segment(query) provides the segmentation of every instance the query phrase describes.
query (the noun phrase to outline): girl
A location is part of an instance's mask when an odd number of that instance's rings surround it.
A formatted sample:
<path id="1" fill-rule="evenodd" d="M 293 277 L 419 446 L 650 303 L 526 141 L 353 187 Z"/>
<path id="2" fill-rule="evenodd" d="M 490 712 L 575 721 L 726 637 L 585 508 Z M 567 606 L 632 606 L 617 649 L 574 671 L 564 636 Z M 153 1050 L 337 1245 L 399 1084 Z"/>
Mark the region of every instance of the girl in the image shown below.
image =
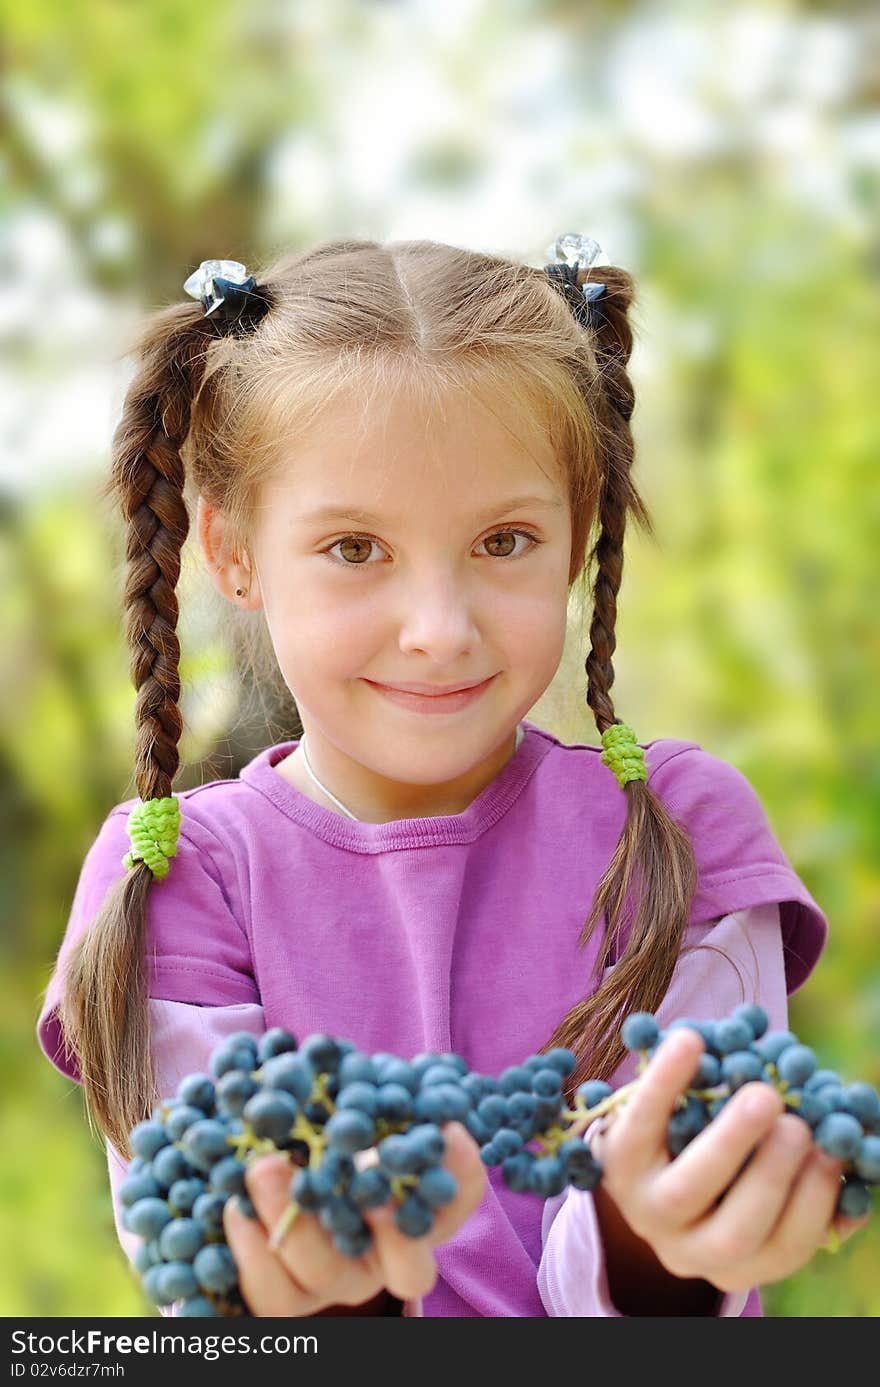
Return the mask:
<path id="1" fill-rule="evenodd" d="M 687 739 L 638 743 L 613 710 L 615 620 L 627 516 L 652 527 L 632 478 L 631 277 L 596 260 L 595 242 L 567 235 L 544 271 L 434 242 L 322 244 L 249 276 L 234 262 L 205 262 L 184 287 L 200 301 L 159 310 L 139 340 L 141 367 L 127 394 L 107 489 L 119 497 L 127 527 L 126 627 L 137 694 L 137 796 L 112 808 L 87 855 L 37 1028 L 44 1054 L 82 1089 L 107 1146 L 117 1230 L 128 1255 L 138 1243 L 121 1226 L 117 1188 L 130 1154 L 127 1133 L 231 1032 L 276 1027 L 348 1037 L 363 1051 L 460 1053 L 470 1068 L 493 1075 L 537 1051 L 566 1045 L 579 1057 L 565 1094 L 592 1075 L 619 1084 L 633 1075 L 617 1031 L 631 1010 L 710 1019 L 754 999 L 783 1028 L 787 996 L 807 979 L 824 945 L 828 922 L 778 845 L 745 776 Z M 766 1085 L 747 1085 L 674 1162 L 664 1152 L 665 1124 L 698 1059 L 700 1039 L 679 1030 L 658 1051 L 626 1112 L 595 1138 L 606 1174 L 595 1195 L 573 1189 L 549 1201 L 510 1191 L 460 1123 L 445 1128 L 460 1194 L 427 1237 L 413 1241 L 396 1232 L 389 1208 L 371 1213 L 376 1243 L 359 1263 L 340 1256 L 315 1219 L 299 1218 L 275 1255 L 267 1234 L 286 1201 L 289 1171 L 281 1157 L 262 1157 L 247 1173 L 257 1221 L 228 1208 L 225 1229 L 254 1315 L 405 1314 L 451 1316 L 760 1315 L 757 1285 L 787 1276 L 811 1257 L 833 1221 L 841 1166 L 813 1147 L 807 1129 Z M 265 629 L 304 735 L 260 751 L 236 776 L 173 795 L 181 728 L 176 583 L 192 515 L 204 561 L 220 594 Z M 603 746 L 566 745 L 525 718 L 552 680 L 563 653 L 569 593 L 595 563 L 586 694 Z M 130 812 L 151 799 L 169 827 L 138 831 Z"/>

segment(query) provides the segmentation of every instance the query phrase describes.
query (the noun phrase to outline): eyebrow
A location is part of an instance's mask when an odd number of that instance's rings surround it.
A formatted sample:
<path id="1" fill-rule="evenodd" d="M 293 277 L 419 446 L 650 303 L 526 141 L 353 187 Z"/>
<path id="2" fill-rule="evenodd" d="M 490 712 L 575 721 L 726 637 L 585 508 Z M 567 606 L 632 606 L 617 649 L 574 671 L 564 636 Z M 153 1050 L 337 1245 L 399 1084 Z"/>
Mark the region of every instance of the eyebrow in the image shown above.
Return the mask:
<path id="1" fill-rule="evenodd" d="M 387 523 L 387 519 L 361 508 L 342 505 L 326 505 L 313 510 L 299 517 L 303 523 L 315 523 L 333 520 L 343 520 L 370 524 L 380 527 Z M 561 509 L 563 504 L 561 500 L 538 496 L 520 495 L 482 511 L 476 518 L 478 522 L 518 509 L 528 507 L 538 507 L 552 509 Z"/>

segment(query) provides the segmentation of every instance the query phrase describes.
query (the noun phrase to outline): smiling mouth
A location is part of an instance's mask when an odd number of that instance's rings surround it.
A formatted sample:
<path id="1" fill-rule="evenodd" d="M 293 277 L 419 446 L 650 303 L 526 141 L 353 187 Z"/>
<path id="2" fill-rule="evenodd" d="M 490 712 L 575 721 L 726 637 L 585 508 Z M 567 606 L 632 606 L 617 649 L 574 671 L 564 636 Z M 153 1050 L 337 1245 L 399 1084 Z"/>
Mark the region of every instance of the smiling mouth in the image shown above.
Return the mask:
<path id="1" fill-rule="evenodd" d="M 440 688 L 433 686 L 398 686 L 380 683 L 376 681 L 366 681 L 374 684 L 378 687 L 401 693 L 405 693 L 423 697 L 443 697 L 462 692 L 467 692 L 488 682 L 493 676 L 487 676 L 486 678 L 463 686 L 451 686 L 447 688 Z"/>

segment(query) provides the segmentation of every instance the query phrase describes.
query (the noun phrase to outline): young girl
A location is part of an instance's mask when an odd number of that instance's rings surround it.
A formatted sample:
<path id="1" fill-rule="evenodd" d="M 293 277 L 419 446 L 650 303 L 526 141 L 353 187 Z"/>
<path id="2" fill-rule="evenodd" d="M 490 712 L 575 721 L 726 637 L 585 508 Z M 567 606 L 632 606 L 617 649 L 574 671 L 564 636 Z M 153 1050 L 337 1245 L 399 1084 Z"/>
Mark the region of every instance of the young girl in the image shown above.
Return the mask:
<path id="1" fill-rule="evenodd" d="M 636 741 L 610 700 L 626 518 L 652 526 L 632 479 L 631 277 L 597 259 L 596 243 L 567 234 L 543 270 L 433 242 L 321 244 L 250 275 L 234 262 L 205 262 L 184 287 L 199 302 L 167 306 L 150 320 L 115 439 L 111 482 L 127 523 L 126 629 L 137 696 L 137 796 L 112 808 L 87 855 L 37 1030 L 45 1055 L 82 1088 L 107 1147 L 117 1231 L 129 1256 L 139 1242 L 122 1228 L 117 1190 L 130 1156 L 127 1133 L 229 1034 L 275 1027 L 347 1037 L 364 1051 L 459 1053 L 471 1069 L 494 1075 L 534 1052 L 565 1045 L 579 1057 L 565 1094 L 591 1076 L 622 1083 L 635 1072 L 617 1034 L 627 1012 L 719 1018 L 740 1001 L 759 1001 L 775 1029 L 786 1025 L 786 997 L 807 979 L 824 945 L 828 922 L 785 856 L 746 777 L 690 740 Z M 290 1182 L 284 1158 L 262 1157 L 247 1173 L 257 1221 L 228 1207 L 225 1229 L 253 1315 L 392 1314 L 453 1316 L 760 1315 L 757 1286 L 793 1273 L 843 1221 L 833 1215 L 842 1165 L 825 1156 L 768 1085 L 746 1085 L 675 1161 L 664 1152 L 665 1123 L 695 1068 L 702 1042 L 679 1029 L 657 1051 L 634 1100 L 595 1140 L 606 1174 L 596 1194 L 571 1190 L 549 1201 L 510 1191 L 460 1123 L 444 1128 L 460 1194 L 424 1239 L 400 1235 L 387 1208 L 370 1213 L 375 1245 L 359 1263 L 341 1256 L 315 1218 L 298 1218 L 276 1254 L 266 1244 Z M 192 515 L 210 578 L 229 603 L 263 623 L 304 731 L 300 739 L 264 748 L 236 776 L 173 795 L 181 727 L 176 582 Z M 564 744 L 526 719 L 561 663 L 570 591 L 594 563 L 586 697 L 603 745 Z M 135 808 L 152 799 L 157 821 L 139 829 Z"/>

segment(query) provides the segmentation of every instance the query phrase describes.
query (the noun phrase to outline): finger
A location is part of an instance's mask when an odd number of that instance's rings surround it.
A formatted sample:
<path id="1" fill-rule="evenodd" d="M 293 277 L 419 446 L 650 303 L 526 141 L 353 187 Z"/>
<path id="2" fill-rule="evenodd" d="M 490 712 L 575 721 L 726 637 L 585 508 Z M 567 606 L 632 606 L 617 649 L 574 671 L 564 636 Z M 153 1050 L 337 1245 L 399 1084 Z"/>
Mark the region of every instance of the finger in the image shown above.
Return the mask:
<path id="1" fill-rule="evenodd" d="M 434 1224 L 428 1235 L 432 1245 L 439 1245 L 447 1241 L 457 1229 L 478 1207 L 484 1196 L 488 1181 L 487 1171 L 477 1144 L 460 1121 L 451 1121 L 442 1126 L 445 1149 L 441 1163 L 454 1177 L 458 1186 L 456 1194 L 450 1202 L 436 1211 Z"/>
<path id="2" fill-rule="evenodd" d="M 755 1282 L 778 1280 L 793 1273 L 805 1264 L 826 1239 L 839 1192 L 842 1163 L 813 1145 L 808 1152 L 779 1217 L 754 1267 L 753 1278 Z"/>
<path id="3" fill-rule="evenodd" d="M 716 1267 L 723 1263 L 728 1268 L 759 1256 L 778 1257 L 784 1254 L 778 1245 L 777 1227 L 798 1186 L 801 1170 L 808 1160 L 812 1145 L 811 1133 L 802 1120 L 788 1113 L 777 1119 L 744 1171 L 737 1178 L 714 1212 L 700 1223 L 692 1235 L 691 1252 L 698 1264 Z M 799 1234 L 809 1240 L 811 1231 L 802 1227 Z"/>
<path id="4" fill-rule="evenodd" d="M 285 1271 L 303 1296 L 319 1300 L 322 1305 L 341 1303 L 359 1304 L 373 1297 L 382 1287 L 378 1279 L 379 1264 L 372 1248 L 361 1258 L 352 1258 L 340 1252 L 334 1245 L 330 1234 L 311 1211 L 299 1210 L 277 1248 L 268 1247 L 269 1254 L 281 1262 Z M 252 1162 L 245 1173 L 246 1188 L 270 1236 L 291 1205 L 290 1184 L 295 1169 L 284 1156 L 266 1156 Z"/>
<path id="5" fill-rule="evenodd" d="M 395 1223 L 395 1213 L 391 1203 L 364 1212 L 364 1218 L 373 1230 L 375 1251 L 379 1268 L 379 1280 L 398 1300 L 405 1301 L 422 1297 L 430 1293 L 436 1283 L 437 1271 L 429 1235 L 413 1238 L 402 1233 Z"/>
<path id="6" fill-rule="evenodd" d="M 666 1168 L 658 1177 L 655 1195 L 667 1217 L 678 1226 L 685 1227 L 711 1213 L 716 1203 L 736 1180 L 749 1156 L 768 1138 L 784 1109 L 783 1100 L 768 1083 L 747 1083 L 720 1112 Z M 792 1129 L 781 1141 L 782 1149 L 789 1139 L 796 1147 L 802 1134 Z M 765 1161 L 774 1162 L 781 1149 L 775 1146 L 765 1156 Z M 794 1122 L 810 1136 L 802 1119 L 792 1118 Z"/>
<path id="7" fill-rule="evenodd" d="M 780 1096 L 769 1084 L 751 1083 L 739 1090 L 715 1118 L 685 1148 L 658 1177 L 656 1184 L 656 1199 L 668 1218 L 679 1227 L 685 1227 L 712 1211 L 714 1204 L 735 1180 L 745 1161 L 781 1120 L 784 1105 Z M 810 1138 L 804 1122 L 798 1118 L 791 1119 Z M 799 1133 L 792 1133 L 791 1140 L 797 1142 Z"/>
<path id="8" fill-rule="evenodd" d="M 602 1137 L 610 1175 L 613 1160 L 613 1182 L 632 1180 L 662 1161 L 665 1165 L 669 1159 L 666 1147 L 666 1130 L 676 1099 L 690 1083 L 705 1044 L 698 1033 L 681 1027 L 668 1035 L 657 1049 L 616 1119 Z"/>
<path id="9" fill-rule="evenodd" d="M 395 1221 L 395 1207 L 390 1204 L 365 1212 L 364 1216 L 374 1229 L 381 1276 L 388 1289 L 400 1300 L 422 1297 L 430 1293 L 436 1283 L 437 1269 L 432 1249 L 448 1240 L 481 1201 L 487 1182 L 486 1170 L 474 1141 L 460 1122 L 449 1122 L 442 1127 L 446 1148 L 441 1163 L 456 1179 L 458 1190 L 449 1204 L 436 1211 L 433 1226 L 421 1237 L 413 1238 L 401 1232 Z"/>
<path id="10" fill-rule="evenodd" d="M 223 1220 L 226 1239 L 237 1266 L 239 1287 L 246 1304 L 255 1316 L 286 1317 L 311 1315 L 324 1306 L 323 1299 L 310 1294 L 296 1282 L 275 1253 L 269 1250 L 267 1232 L 261 1221 L 252 1219 L 234 1208 L 235 1200 L 228 1200 L 224 1209 Z"/>

